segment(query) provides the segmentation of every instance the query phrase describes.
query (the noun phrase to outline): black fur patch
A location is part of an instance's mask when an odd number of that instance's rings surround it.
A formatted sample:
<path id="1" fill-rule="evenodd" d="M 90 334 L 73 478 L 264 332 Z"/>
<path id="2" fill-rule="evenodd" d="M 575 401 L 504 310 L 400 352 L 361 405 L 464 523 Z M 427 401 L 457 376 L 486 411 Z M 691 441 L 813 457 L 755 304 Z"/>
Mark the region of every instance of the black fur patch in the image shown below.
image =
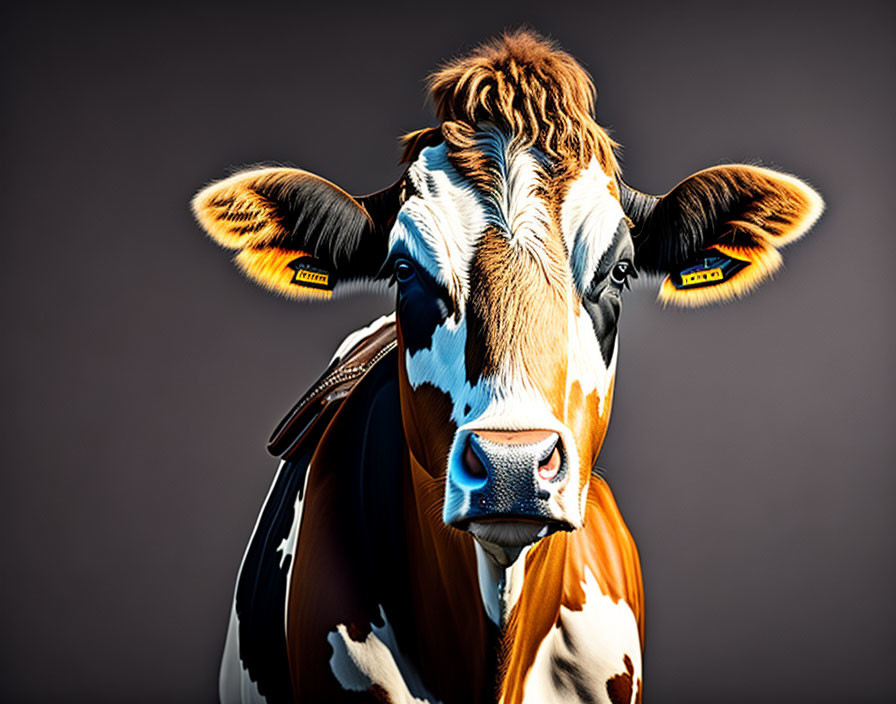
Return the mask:
<path id="1" fill-rule="evenodd" d="M 415 264 L 404 246 L 400 243 L 394 249 L 383 271 L 383 275 L 390 275 L 389 269 L 398 258 L 411 262 L 415 269 L 415 275 L 407 281 L 397 283 L 397 296 L 396 311 L 406 351 L 411 354 L 431 347 L 433 336 L 436 330 L 453 312 L 454 303 L 448 291 L 428 273 L 424 267 Z"/>
<path id="2" fill-rule="evenodd" d="M 327 180 L 303 171 L 297 170 L 288 178 L 261 180 L 254 187 L 256 194 L 274 206 L 273 217 L 279 222 L 281 234 L 266 245 L 308 253 L 316 260 L 316 266 L 331 273 L 338 272 L 340 281 L 373 277 L 385 259 L 389 230 L 400 205 L 400 181 L 381 191 L 365 196 L 354 198 Z"/>
<path id="3" fill-rule="evenodd" d="M 622 221 L 618 227 L 613 241 L 601 259 L 593 281 L 583 301 L 584 306 L 590 317 L 598 340 L 605 365 L 609 365 L 615 345 L 618 321 L 621 310 L 621 289 L 610 280 L 610 274 L 615 264 L 621 260 L 633 258 L 632 243 L 627 224 Z"/>
<path id="4" fill-rule="evenodd" d="M 248 548 L 238 579 L 234 605 L 239 621 L 239 657 L 251 680 L 255 682 L 261 695 L 271 702 L 292 702 L 292 691 L 284 627 L 284 610 L 287 576 L 292 567 L 292 559 L 285 559 L 282 564 L 278 548 L 289 535 L 292 525 L 296 498 L 302 494 L 305 476 L 313 449 L 309 448 L 303 455 L 283 465 L 258 521 L 258 525 Z"/>

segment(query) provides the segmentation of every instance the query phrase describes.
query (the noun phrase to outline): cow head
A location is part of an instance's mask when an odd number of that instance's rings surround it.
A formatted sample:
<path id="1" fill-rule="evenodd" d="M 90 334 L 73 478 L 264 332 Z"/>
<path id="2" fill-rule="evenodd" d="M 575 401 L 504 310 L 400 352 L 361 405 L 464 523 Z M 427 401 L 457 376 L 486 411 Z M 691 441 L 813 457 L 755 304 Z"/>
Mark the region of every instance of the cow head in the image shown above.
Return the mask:
<path id="1" fill-rule="evenodd" d="M 396 290 L 403 423 L 413 461 L 444 488 L 441 514 L 446 524 L 472 532 L 482 543 L 507 547 L 526 545 L 558 529 L 572 530 L 582 525 L 590 474 L 601 447 L 609 418 L 617 351 L 617 328 L 624 292 L 638 272 L 662 276 L 661 301 L 695 307 L 743 295 L 770 276 L 782 263 L 777 249 L 803 234 L 822 212 L 821 197 L 796 178 L 756 166 L 722 165 L 691 175 L 663 197 L 648 196 L 630 188 L 621 180 L 611 141 L 593 119 L 594 89 L 587 75 L 573 59 L 530 34 L 517 34 L 488 45 L 440 70 L 430 81 L 440 125 L 405 138 L 405 173 L 395 185 L 371 196 L 353 197 L 324 179 L 294 168 L 265 168 L 243 172 L 204 188 L 192 203 L 199 222 L 221 245 L 237 250 L 236 261 L 249 276 L 276 291 L 295 298 L 327 297 L 348 283 L 386 281 Z"/>

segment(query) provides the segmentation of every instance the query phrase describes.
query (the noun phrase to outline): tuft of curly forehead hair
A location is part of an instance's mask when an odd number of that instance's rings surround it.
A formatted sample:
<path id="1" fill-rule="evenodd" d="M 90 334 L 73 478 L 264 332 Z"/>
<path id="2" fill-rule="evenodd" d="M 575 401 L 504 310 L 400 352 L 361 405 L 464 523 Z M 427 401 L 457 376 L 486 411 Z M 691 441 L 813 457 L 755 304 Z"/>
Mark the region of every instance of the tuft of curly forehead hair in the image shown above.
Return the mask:
<path id="1" fill-rule="evenodd" d="M 440 133 L 452 154 L 452 161 L 463 171 L 472 175 L 481 167 L 481 158 L 475 147 L 476 126 L 481 123 L 491 123 L 520 139 L 525 146 L 534 146 L 557 162 L 563 171 L 577 171 L 596 157 L 607 175 L 616 176 L 620 170 L 614 152 L 615 144 L 594 119 L 595 88 L 590 76 L 574 58 L 534 32 L 518 30 L 481 45 L 465 56 L 448 62 L 429 77 L 429 89 L 441 124 Z M 411 133 L 405 140 L 406 148 L 419 140 L 419 133 Z"/>

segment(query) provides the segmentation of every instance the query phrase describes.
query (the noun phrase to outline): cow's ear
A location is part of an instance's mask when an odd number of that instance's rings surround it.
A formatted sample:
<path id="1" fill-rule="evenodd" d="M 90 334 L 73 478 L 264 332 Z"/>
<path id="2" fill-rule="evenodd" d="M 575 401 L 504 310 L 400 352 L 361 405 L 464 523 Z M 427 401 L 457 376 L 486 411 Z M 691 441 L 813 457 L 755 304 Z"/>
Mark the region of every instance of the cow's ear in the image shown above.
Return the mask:
<path id="1" fill-rule="evenodd" d="M 207 186 L 193 198 L 192 209 L 199 224 L 220 245 L 237 251 L 235 261 L 248 276 L 270 289 L 292 298 L 327 298 L 338 285 L 353 281 L 372 280 L 382 265 L 386 255 L 389 231 L 400 206 L 403 179 L 385 190 L 363 197 L 353 197 L 325 179 L 298 169 L 277 167 L 244 171 Z"/>
<path id="2" fill-rule="evenodd" d="M 649 273 L 666 275 L 658 297 L 662 302 L 692 307 L 729 300 L 745 295 L 771 276 L 783 262 L 777 249 L 801 236 L 817 221 L 824 207 L 822 199 L 816 191 L 795 177 L 764 168 L 745 165 L 725 165 L 704 170 L 688 177 L 664 196 L 649 196 L 620 183 L 620 195 L 623 208 L 634 223 L 632 232 L 636 249 L 636 267 Z"/>

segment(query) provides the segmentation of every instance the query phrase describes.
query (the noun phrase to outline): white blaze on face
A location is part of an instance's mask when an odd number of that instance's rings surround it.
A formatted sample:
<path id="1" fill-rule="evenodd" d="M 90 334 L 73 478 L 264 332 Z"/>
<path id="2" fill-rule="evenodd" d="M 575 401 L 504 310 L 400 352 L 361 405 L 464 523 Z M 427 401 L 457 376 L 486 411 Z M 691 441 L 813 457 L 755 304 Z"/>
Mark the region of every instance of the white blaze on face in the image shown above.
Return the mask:
<path id="1" fill-rule="evenodd" d="M 546 241 L 551 229 L 551 218 L 547 203 L 538 193 L 545 183 L 544 165 L 547 159 L 540 152 L 513 139 L 494 127 L 489 127 L 478 136 L 477 146 L 489 159 L 493 167 L 495 192 L 488 198 L 488 223 L 506 235 L 511 245 L 526 250 L 540 262 L 549 274 L 550 268 L 543 256 Z M 554 279 L 563 279 L 555 274 Z"/>
<path id="2" fill-rule="evenodd" d="M 642 675 L 641 648 L 638 626 L 633 612 L 625 601 L 614 602 L 612 598 L 602 593 L 592 572 L 586 569 L 584 582 L 585 600 L 582 611 L 573 611 L 561 605 L 558 623 L 548 634 L 540 645 L 533 665 L 526 680 L 523 701 L 528 704 L 585 700 L 584 693 L 588 695 L 587 701 L 612 704 L 617 701 L 610 698 L 608 683 L 631 682 L 629 703 L 636 701 Z"/>

